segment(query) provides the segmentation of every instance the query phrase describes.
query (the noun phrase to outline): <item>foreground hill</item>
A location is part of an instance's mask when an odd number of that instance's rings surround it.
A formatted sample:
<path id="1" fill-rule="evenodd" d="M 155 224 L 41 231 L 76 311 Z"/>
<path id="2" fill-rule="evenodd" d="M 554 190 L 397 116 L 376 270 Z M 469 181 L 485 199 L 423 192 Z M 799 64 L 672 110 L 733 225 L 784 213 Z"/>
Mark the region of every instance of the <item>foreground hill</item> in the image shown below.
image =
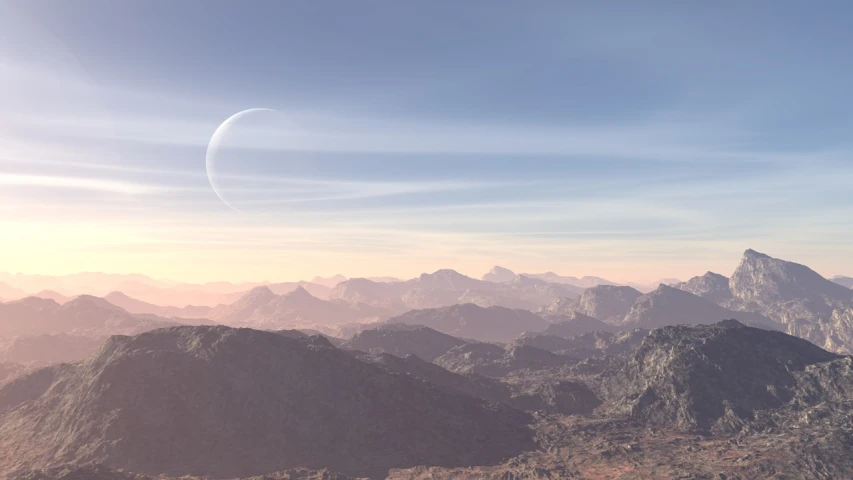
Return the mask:
<path id="1" fill-rule="evenodd" d="M 385 369 L 362 362 L 319 337 L 296 339 L 270 332 L 214 326 L 166 328 L 131 337 L 112 337 L 99 353 L 85 362 L 40 370 L 0 387 L 0 443 L 6 453 L 0 460 L 0 472 L 27 465 L 43 467 L 93 462 L 144 474 L 246 476 L 296 467 L 329 468 L 345 473 L 383 477 L 389 468 L 422 465 L 462 466 L 495 462 L 532 447 L 524 414 L 410 377 L 392 374 Z"/>
<path id="2" fill-rule="evenodd" d="M 626 365 L 605 374 L 602 381 L 606 397 L 625 413 L 642 422 L 660 426 L 675 424 L 684 429 L 718 430 L 725 432 L 738 430 L 763 410 L 779 409 L 796 396 L 799 387 L 796 372 L 804 372 L 807 367 L 840 359 L 838 355 L 826 351 L 804 340 L 782 333 L 747 327 L 734 320 L 727 320 L 713 325 L 691 326 L 669 326 L 652 331 Z M 827 399 L 813 398 L 818 403 Z M 853 379 L 847 379 L 848 384 L 853 385 Z"/>
<path id="3" fill-rule="evenodd" d="M 496 306 L 485 308 L 472 304 L 463 304 L 433 309 L 414 310 L 389 319 L 388 323 L 401 323 L 411 325 L 422 325 L 452 336 L 462 338 L 470 338 L 482 341 L 490 341 L 503 342 L 509 341 L 527 331 L 542 331 L 548 326 L 547 322 L 535 314 L 526 310 L 505 308 Z"/>

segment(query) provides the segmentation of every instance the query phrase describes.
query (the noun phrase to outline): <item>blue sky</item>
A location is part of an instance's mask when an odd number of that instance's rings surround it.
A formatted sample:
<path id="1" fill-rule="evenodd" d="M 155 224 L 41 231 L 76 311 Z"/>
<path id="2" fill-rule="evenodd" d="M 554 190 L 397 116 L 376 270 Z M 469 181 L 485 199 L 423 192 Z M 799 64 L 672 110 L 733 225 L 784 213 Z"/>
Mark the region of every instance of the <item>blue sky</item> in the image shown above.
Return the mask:
<path id="1" fill-rule="evenodd" d="M 618 280 L 650 281 L 665 276 L 689 277 L 711 269 L 729 275 L 746 247 L 810 264 L 825 275 L 853 273 L 849 242 L 853 233 L 851 84 L 853 79 L 851 8 L 847 2 L 747 2 L 726 4 L 609 2 L 464 2 L 138 2 L 0 1 L 0 222 L 12 235 L 0 240 L 6 269 L 31 273 L 67 273 L 84 270 L 135 272 L 177 279 L 287 280 L 325 274 L 410 276 L 448 266 L 476 276 L 495 263 L 527 272 L 550 270 L 573 275 L 596 274 Z M 234 212 L 212 191 L 205 168 L 206 147 L 217 126 L 234 113 L 256 106 L 277 111 L 250 115 L 234 125 L 217 157 L 219 183 Z"/>

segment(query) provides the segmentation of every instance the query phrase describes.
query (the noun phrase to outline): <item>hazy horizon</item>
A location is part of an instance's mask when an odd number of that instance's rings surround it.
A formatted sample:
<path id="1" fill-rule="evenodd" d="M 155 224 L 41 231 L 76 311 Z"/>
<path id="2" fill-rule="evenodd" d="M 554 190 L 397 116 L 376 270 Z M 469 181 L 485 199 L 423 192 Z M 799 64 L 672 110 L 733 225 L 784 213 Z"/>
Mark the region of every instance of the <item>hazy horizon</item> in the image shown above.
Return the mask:
<path id="1" fill-rule="evenodd" d="M 710 270 L 730 274 L 746 247 L 806 264 L 828 276 L 853 274 L 853 257 L 847 255 L 853 209 L 849 193 L 853 178 L 849 84 L 851 66 L 844 48 L 853 38 L 840 13 L 789 3 L 742 5 L 735 16 L 706 6 L 673 6 L 660 12 L 627 2 L 618 10 L 594 5 L 554 5 L 538 13 L 517 5 L 405 5 L 371 2 L 361 5 L 272 3 L 255 11 L 204 2 L 37 2 L 0 2 L 0 29 L 7 40 L 0 48 L 0 223 L 4 270 L 57 275 L 83 271 L 134 272 L 178 281 L 290 281 L 328 275 L 409 277 L 447 267 L 477 278 L 496 263 L 516 271 L 600 276 L 617 282 L 650 282 L 667 276 L 685 279 Z M 225 120 L 252 107 L 276 110 L 248 113 L 213 137 Z"/>

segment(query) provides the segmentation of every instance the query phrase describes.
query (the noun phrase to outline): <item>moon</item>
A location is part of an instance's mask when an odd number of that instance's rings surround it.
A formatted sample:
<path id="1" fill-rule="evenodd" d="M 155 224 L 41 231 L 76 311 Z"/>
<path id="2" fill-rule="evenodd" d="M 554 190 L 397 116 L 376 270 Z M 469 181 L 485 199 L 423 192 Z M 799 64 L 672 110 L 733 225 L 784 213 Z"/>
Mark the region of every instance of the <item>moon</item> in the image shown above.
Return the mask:
<path id="1" fill-rule="evenodd" d="M 208 144 L 206 152 L 205 163 L 207 176 L 212 189 L 217 196 L 226 206 L 239 213 L 239 210 L 227 200 L 222 191 L 216 173 L 216 154 L 225 135 L 230 127 L 241 118 L 251 113 L 258 112 L 277 112 L 269 108 L 250 108 L 234 114 L 225 120 L 214 132 Z"/>

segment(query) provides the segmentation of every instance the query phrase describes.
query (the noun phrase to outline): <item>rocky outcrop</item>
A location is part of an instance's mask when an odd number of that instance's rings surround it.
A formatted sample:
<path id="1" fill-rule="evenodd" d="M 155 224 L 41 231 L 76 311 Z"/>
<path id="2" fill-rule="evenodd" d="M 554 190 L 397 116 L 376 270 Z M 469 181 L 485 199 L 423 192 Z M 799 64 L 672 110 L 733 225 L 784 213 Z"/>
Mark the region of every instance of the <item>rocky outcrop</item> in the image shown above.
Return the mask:
<path id="1" fill-rule="evenodd" d="M 519 370 L 539 370 L 552 367 L 571 365 L 578 362 L 576 358 L 557 354 L 538 348 L 527 345 L 511 345 L 505 349 L 496 345 L 483 343 L 465 345 L 453 348 L 443 355 L 435 359 L 434 363 L 450 371 L 462 374 L 478 374 L 491 377 L 500 377 Z"/>
<path id="2" fill-rule="evenodd" d="M 853 290 L 826 279 L 806 266 L 774 258 L 748 249 L 744 255 L 737 269 L 730 279 L 730 288 L 734 296 L 776 321 L 787 324 L 799 319 L 814 321 L 828 318 L 834 309 L 853 306 Z"/>
<path id="3" fill-rule="evenodd" d="M 796 372 L 804 372 L 808 367 L 840 359 L 838 355 L 826 351 L 804 340 L 782 333 L 747 327 L 732 319 L 712 325 L 688 326 L 668 326 L 651 331 L 625 367 L 604 373 L 602 382 L 604 395 L 617 410 L 642 423 L 660 426 L 674 424 L 686 430 L 731 431 L 754 419 L 759 411 L 782 408 L 796 396 L 799 388 Z"/>
<path id="4" fill-rule="evenodd" d="M 625 315 L 634 303 L 642 294 L 634 288 L 625 286 L 602 285 L 586 289 L 578 298 L 572 300 L 558 300 L 547 309 L 547 313 L 556 314 L 572 314 L 572 312 L 578 312 L 607 323 L 616 324 L 620 323 Z"/>
<path id="5" fill-rule="evenodd" d="M 705 275 L 695 277 L 685 282 L 674 285 L 674 287 L 691 293 L 698 296 L 719 304 L 732 300 L 734 297 L 729 287 L 729 279 L 722 275 L 711 272 L 707 272 Z"/>

